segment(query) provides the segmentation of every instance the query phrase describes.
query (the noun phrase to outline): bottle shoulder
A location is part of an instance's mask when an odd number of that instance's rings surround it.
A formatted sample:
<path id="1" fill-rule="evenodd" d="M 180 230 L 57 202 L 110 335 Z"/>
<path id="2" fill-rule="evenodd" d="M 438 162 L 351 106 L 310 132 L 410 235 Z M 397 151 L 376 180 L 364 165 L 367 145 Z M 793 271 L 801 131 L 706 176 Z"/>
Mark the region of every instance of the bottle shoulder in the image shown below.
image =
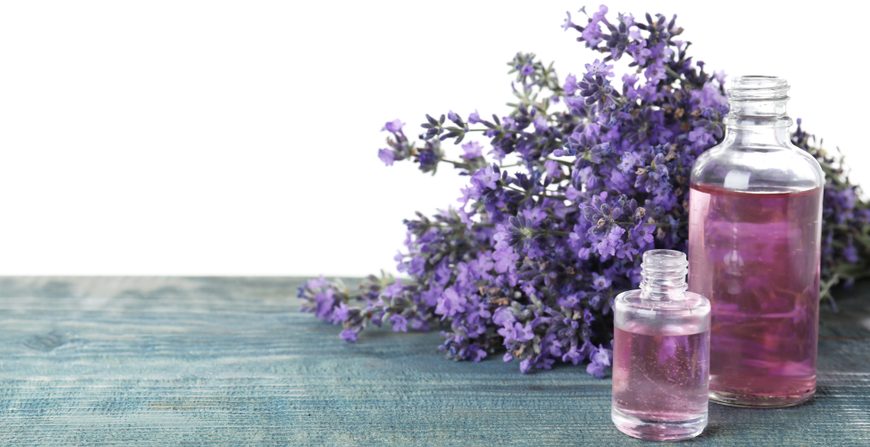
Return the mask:
<path id="1" fill-rule="evenodd" d="M 711 305 L 708 299 L 696 293 L 686 292 L 684 298 L 679 300 L 656 300 L 644 299 L 638 290 L 620 293 L 614 300 L 614 325 L 616 329 L 634 333 L 658 336 L 662 335 L 681 336 L 696 334 L 709 331 L 711 319 Z"/>
<path id="2" fill-rule="evenodd" d="M 824 174 L 817 160 L 807 152 L 793 145 L 770 147 L 742 147 L 726 140 L 721 144 L 707 150 L 697 158 L 691 172 L 691 183 L 723 187 L 731 190 L 786 192 L 816 188 L 824 185 Z"/>
<path id="3" fill-rule="evenodd" d="M 683 296 L 679 299 L 663 300 L 646 299 L 642 295 L 640 289 L 635 289 L 618 294 L 614 301 L 614 306 L 618 308 L 633 309 L 641 309 L 654 310 L 658 312 L 683 312 L 687 310 L 702 310 L 706 308 L 709 312 L 711 305 L 709 299 L 697 293 L 687 291 L 682 293 Z"/>

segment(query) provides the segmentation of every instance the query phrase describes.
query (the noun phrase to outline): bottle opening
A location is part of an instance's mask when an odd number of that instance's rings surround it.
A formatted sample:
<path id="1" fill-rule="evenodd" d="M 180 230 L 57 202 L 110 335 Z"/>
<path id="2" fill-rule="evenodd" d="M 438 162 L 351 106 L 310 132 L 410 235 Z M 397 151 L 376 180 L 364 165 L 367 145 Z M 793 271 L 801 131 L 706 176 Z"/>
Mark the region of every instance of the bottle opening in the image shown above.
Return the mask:
<path id="1" fill-rule="evenodd" d="M 688 262 L 685 253 L 675 250 L 655 249 L 643 252 L 641 267 L 641 282 L 640 286 L 642 297 L 649 299 L 669 299 L 673 300 L 682 299 L 687 289 L 686 277 L 688 270 Z"/>
<path id="2" fill-rule="evenodd" d="M 763 101 L 778 100 L 786 100 L 789 86 L 786 80 L 782 78 L 774 76 L 758 75 L 745 75 L 734 78 L 728 85 L 726 89 L 727 94 L 730 100 L 735 101 L 746 101 L 759 100 Z"/>

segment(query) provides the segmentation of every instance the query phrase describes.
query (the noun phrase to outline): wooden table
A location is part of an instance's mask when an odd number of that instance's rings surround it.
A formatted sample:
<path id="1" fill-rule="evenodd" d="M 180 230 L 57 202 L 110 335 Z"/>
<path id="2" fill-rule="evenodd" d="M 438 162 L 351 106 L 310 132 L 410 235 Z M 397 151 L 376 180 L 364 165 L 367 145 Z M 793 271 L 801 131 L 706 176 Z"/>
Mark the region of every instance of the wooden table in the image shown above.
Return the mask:
<path id="1" fill-rule="evenodd" d="M 516 366 L 494 359 L 477 364 L 447 361 L 436 350 L 439 334 L 392 334 L 386 331 L 366 331 L 355 345 L 340 341 L 337 329 L 299 312 L 295 292 L 299 278 L 134 278 L 0 278 L 0 445 L 106 445 L 398 445 L 487 445 L 629 445 L 641 443 L 617 433 L 609 419 L 611 381 L 591 379 L 581 368 L 562 367 L 550 372 L 520 375 Z M 824 313 L 820 348 L 818 397 L 796 409 L 748 410 L 711 405 L 709 429 L 693 443 L 716 445 L 870 445 L 870 286 L 865 284 L 840 298 L 841 314 Z"/>

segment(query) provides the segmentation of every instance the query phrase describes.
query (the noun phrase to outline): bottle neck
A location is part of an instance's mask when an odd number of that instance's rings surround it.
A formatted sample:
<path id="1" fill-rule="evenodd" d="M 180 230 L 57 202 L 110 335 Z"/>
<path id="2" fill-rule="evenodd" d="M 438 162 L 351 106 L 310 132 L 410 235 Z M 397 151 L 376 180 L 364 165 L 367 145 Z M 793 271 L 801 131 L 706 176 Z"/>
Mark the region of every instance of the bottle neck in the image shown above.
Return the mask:
<path id="1" fill-rule="evenodd" d="M 649 250 L 643 254 L 641 269 L 641 278 L 640 289 L 642 298 L 653 300 L 679 300 L 685 298 L 685 293 L 687 289 L 686 277 L 688 269 L 688 263 L 685 253 L 673 250 Z"/>
<path id="2" fill-rule="evenodd" d="M 787 97 L 777 98 L 778 97 L 764 98 L 740 98 L 732 96 L 729 102 L 729 118 L 754 119 L 758 119 L 763 121 L 776 120 L 789 117 L 786 116 Z"/>
<path id="3" fill-rule="evenodd" d="M 786 112 L 788 84 L 781 78 L 762 76 L 743 76 L 736 79 L 728 91 L 729 101 L 729 114 L 725 117 L 726 129 L 725 140 L 731 143 L 729 146 L 738 148 L 743 147 L 749 148 L 762 147 L 768 148 L 779 147 L 788 148 L 790 139 L 789 128 L 792 123 Z"/>
<path id="4" fill-rule="evenodd" d="M 725 119 L 726 129 L 724 139 L 728 147 L 737 148 L 755 148 L 759 147 L 772 148 L 776 147 L 789 148 L 790 136 L 789 129 L 792 122 L 787 116 L 781 115 L 774 118 L 760 117 L 756 115 L 730 115 Z"/>

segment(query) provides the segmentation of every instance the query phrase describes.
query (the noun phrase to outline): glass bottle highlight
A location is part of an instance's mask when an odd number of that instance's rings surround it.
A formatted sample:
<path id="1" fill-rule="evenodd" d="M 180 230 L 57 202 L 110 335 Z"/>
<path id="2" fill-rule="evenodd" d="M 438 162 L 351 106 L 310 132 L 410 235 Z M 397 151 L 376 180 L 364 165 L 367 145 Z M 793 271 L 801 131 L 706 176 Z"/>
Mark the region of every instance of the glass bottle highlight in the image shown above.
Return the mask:
<path id="1" fill-rule="evenodd" d="M 711 298 L 712 305 L 710 398 L 714 401 L 735 406 L 778 407 L 794 405 L 809 399 L 815 392 L 818 321 L 821 210 L 824 175 L 815 159 L 790 143 L 788 128 L 792 122 L 785 114 L 788 86 L 784 79 L 772 77 L 748 76 L 737 78 L 728 91 L 730 112 L 726 119 L 727 129 L 723 142 L 700 156 L 694 165 L 691 177 L 689 227 L 690 290 Z"/>
<path id="2" fill-rule="evenodd" d="M 688 263 L 684 253 L 671 250 L 651 250 L 643 253 L 641 289 L 624 292 L 615 297 L 614 308 L 613 388 L 611 416 L 616 427 L 629 436 L 650 440 L 675 440 L 691 438 L 700 434 L 707 425 L 708 399 L 710 324 L 710 302 L 703 296 L 687 291 L 686 277 Z"/>

